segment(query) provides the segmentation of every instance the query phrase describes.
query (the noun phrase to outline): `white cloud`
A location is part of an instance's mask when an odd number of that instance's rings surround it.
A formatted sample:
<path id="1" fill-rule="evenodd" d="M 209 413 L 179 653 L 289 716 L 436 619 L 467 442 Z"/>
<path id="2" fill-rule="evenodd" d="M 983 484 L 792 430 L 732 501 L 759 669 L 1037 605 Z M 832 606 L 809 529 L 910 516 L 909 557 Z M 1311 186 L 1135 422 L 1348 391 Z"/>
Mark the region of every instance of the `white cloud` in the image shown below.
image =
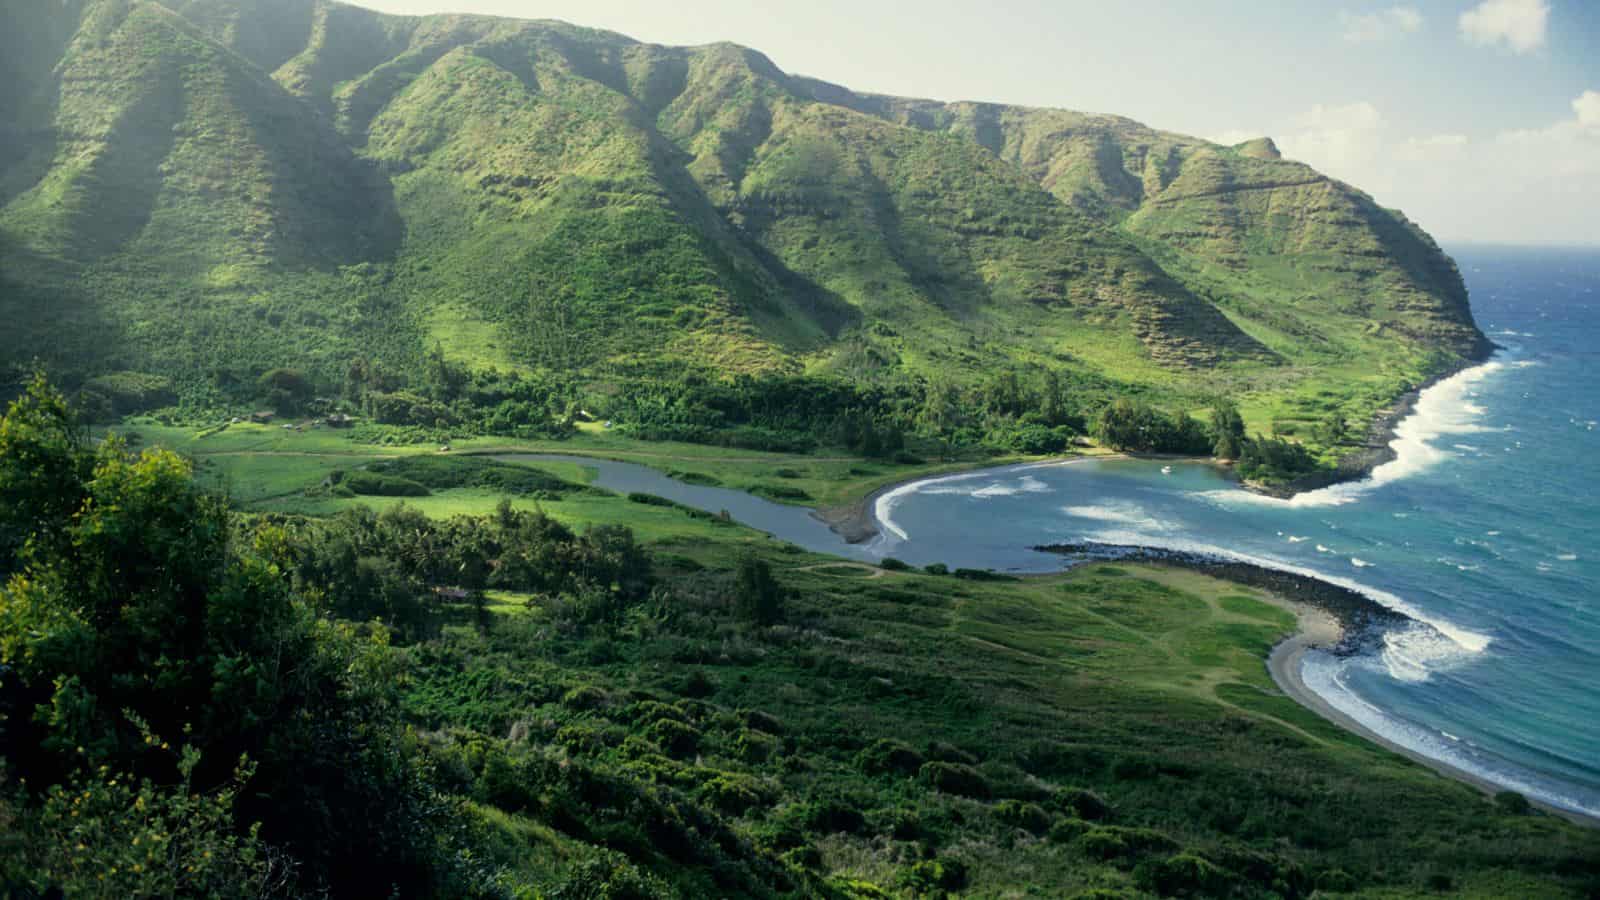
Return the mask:
<path id="1" fill-rule="evenodd" d="M 1362 101 L 1343 105 L 1318 105 L 1294 118 L 1289 129 L 1278 142 L 1281 150 L 1288 157 L 1301 160 L 1341 179 L 1348 179 L 1377 156 L 1382 150 L 1384 121 L 1378 109 L 1369 102 Z"/>
<path id="2" fill-rule="evenodd" d="M 1405 162 L 1439 162 L 1460 159 L 1470 143 L 1467 136 L 1459 134 L 1440 134 L 1421 138 L 1409 138 L 1399 143 L 1393 150 L 1396 159 Z"/>
<path id="3" fill-rule="evenodd" d="M 1386 9 L 1360 14 L 1341 11 L 1339 15 L 1340 23 L 1343 27 L 1343 36 L 1346 41 L 1357 43 L 1379 42 L 1418 31 L 1423 23 L 1423 16 L 1416 8 L 1408 6 L 1394 6 Z"/>
<path id="4" fill-rule="evenodd" d="M 1587 90 L 1570 104 L 1574 110 L 1578 124 L 1585 128 L 1600 128 L 1600 91 L 1592 90 Z"/>
<path id="5" fill-rule="evenodd" d="M 1477 6 L 1460 15 L 1459 24 L 1462 37 L 1470 43 L 1487 46 L 1503 44 L 1516 53 L 1525 53 L 1541 48 L 1545 43 L 1550 10 L 1546 0 L 1485 0 Z"/>
<path id="6" fill-rule="evenodd" d="M 1550 176 L 1565 179 L 1572 183 L 1590 176 L 1600 186 L 1600 92 L 1588 90 L 1572 101 L 1573 118 L 1560 121 L 1546 128 L 1511 131 L 1498 134 L 1495 142 L 1500 164 L 1525 168 L 1535 168 Z"/>

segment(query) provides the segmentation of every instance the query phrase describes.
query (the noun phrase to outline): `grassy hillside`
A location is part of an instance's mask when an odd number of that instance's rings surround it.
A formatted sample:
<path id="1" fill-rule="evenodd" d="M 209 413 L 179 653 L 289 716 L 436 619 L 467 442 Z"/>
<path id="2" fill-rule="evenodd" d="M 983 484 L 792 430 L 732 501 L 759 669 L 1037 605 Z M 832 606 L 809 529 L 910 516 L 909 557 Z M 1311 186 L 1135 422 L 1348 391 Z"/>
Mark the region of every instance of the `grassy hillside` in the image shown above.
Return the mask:
<path id="1" fill-rule="evenodd" d="M 79 0 L 43 5 L 3 0 L 5 67 L 20 87 L 0 101 L 0 229 L 1 311 L 11 322 L 0 359 L 19 368 L 37 356 L 71 381 L 125 369 L 176 378 L 184 403 L 201 408 L 249 403 L 243 387 L 274 366 L 297 366 L 334 391 L 358 358 L 406 373 L 435 347 L 468 368 L 570 375 L 593 384 L 659 374 L 807 373 L 881 384 L 975 383 L 997 369 L 1032 365 L 1186 404 L 1213 390 L 1238 395 L 1256 428 L 1314 420 L 1331 407 L 1358 419 L 1451 360 L 1484 352 L 1454 266 L 1414 225 L 1352 188 L 1279 157 L 1269 141 L 1222 148 L 1106 115 L 869 97 L 783 73 L 758 52 L 730 45 L 669 49 L 571 25 L 465 16 L 392 17 L 321 0 Z"/>

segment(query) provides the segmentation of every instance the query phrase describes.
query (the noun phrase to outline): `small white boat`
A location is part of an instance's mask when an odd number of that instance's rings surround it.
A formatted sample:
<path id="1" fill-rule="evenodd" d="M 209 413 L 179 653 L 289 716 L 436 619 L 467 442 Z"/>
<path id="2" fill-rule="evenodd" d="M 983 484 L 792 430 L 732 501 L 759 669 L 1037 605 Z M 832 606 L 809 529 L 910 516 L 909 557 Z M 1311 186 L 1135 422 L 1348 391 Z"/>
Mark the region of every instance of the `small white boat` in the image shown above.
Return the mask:
<path id="1" fill-rule="evenodd" d="M 1162 467 L 1161 471 L 1163 475 L 1170 475 L 1173 471 L 1173 467 L 1169 465 L 1166 465 Z"/>

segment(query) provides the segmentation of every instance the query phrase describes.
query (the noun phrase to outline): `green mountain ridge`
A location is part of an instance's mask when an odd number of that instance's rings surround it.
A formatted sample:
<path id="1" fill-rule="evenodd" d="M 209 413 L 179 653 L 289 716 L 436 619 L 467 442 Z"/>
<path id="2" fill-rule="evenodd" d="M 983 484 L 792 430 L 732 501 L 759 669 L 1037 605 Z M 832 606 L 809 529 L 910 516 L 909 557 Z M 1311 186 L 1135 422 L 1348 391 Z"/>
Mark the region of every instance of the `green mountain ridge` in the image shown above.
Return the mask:
<path id="1" fill-rule="evenodd" d="M 665 372 L 834 374 L 864 382 L 947 379 L 969 383 L 1010 364 L 1060 368 L 1176 394 L 1197 388 L 1293 398 L 1323 390 L 1373 406 L 1454 360 L 1487 353 L 1454 265 L 1422 230 L 1357 190 L 1281 157 L 1268 140 L 1227 148 L 1109 116 L 974 103 L 942 103 L 867 95 L 783 72 L 758 52 L 729 44 L 673 49 L 561 23 L 460 16 L 394 17 L 323 0 L 62 0 L 43 5 L 0 0 L 0 56 L 16 89 L 0 99 L 0 313 L 16 324 L 0 355 L 15 365 L 34 358 L 79 377 L 117 370 L 158 371 L 203 392 L 224 392 L 274 366 L 295 365 L 334 381 L 360 356 L 404 370 L 435 345 L 473 368 L 649 374 Z"/>

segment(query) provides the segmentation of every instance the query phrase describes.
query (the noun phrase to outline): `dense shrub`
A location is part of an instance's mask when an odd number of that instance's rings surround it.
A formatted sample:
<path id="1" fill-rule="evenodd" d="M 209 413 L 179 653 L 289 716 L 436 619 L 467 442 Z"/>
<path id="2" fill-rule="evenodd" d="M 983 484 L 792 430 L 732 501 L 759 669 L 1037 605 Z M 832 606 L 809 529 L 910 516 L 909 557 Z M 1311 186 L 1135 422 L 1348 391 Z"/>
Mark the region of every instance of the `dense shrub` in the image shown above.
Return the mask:
<path id="1" fill-rule="evenodd" d="M 1141 887 L 1165 897 L 1212 897 L 1225 895 L 1233 879 L 1229 873 L 1202 857 L 1187 853 L 1182 853 L 1163 859 L 1147 860 L 1135 868 L 1135 882 Z"/>
<path id="2" fill-rule="evenodd" d="M 936 740 L 928 743 L 926 755 L 932 760 L 970 765 L 976 765 L 979 760 L 975 755 L 950 743 Z"/>
<path id="3" fill-rule="evenodd" d="M 608 704 L 610 700 L 609 696 L 603 689 L 590 685 L 582 685 L 571 689 L 564 694 L 561 699 L 562 705 L 570 709 L 583 711 L 600 709 Z"/>
<path id="4" fill-rule="evenodd" d="M 784 725 L 778 718 L 760 710 L 749 710 L 744 713 L 743 718 L 744 723 L 748 728 L 774 735 L 782 735 L 785 731 Z"/>
<path id="5" fill-rule="evenodd" d="M 442 426 L 453 424 L 458 420 L 455 413 L 447 406 L 429 398 L 412 393 L 402 391 L 393 393 L 374 392 L 366 395 L 366 409 L 373 419 L 382 424 L 397 425 Z"/>
<path id="6" fill-rule="evenodd" d="M 995 806 L 995 815 L 1002 822 L 1013 827 L 1020 828 L 1035 834 L 1043 834 L 1050 829 L 1053 819 L 1043 808 L 1036 804 L 1017 800 L 1004 800 Z"/>
<path id="7" fill-rule="evenodd" d="M 1013 581 L 1018 579 L 1012 576 L 984 569 L 958 568 L 951 574 L 958 579 L 973 581 Z"/>
<path id="8" fill-rule="evenodd" d="M 841 833 L 854 834 L 862 831 L 866 823 L 862 812 L 851 803 L 838 797 L 825 797 L 797 805 L 790 813 L 790 817 L 800 823 L 806 830 L 820 834 Z"/>
<path id="9" fill-rule="evenodd" d="M 58 427 L 66 404 L 40 382 L 0 420 L 0 460 L 28 460 L 26 469 L 0 464 L 0 527 L 26 523 L 23 559 L 4 559 L 8 575 L 20 561 L 28 575 L 10 579 L 0 601 L 0 651 L 4 659 L 5 759 L 9 773 L 25 784 L 23 849 L 49 867 L 60 826 L 89 826 L 83 810 L 94 808 L 105 830 L 82 845 L 100 861 L 135 860 L 149 852 L 142 831 L 158 819 L 128 815 L 122 801 L 150 806 L 152 816 L 173 816 L 161 830 L 161 865 L 196 854 L 217 860 L 204 877 L 260 884 L 259 838 L 288 854 L 298 866 L 292 877 L 305 892 L 406 891 L 477 894 L 476 875 L 456 857 L 450 803 L 436 795 L 398 718 L 402 659 L 387 648 L 387 632 L 323 621 L 285 575 L 290 535 L 281 527 L 265 526 L 239 541 L 226 502 L 199 489 L 185 460 L 159 449 L 132 456 L 114 441 L 92 450 Z M 85 787 L 69 810 L 50 786 Z M 173 892 L 210 893 L 204 882 L 179 882 Z M 108 791 L 96 801 L 90 783 L 103 777 Z M 184 748 L 175 767 L 167 743 Z"/>
<path id="10" fill-rule="evenodd" d="M 171 379 L 161 376 L 137 372 L 119 372 L 91 378 L 84 384 L 83 393 L 99 395 L 108 405 L 110 416 L 121 417 L 173 405 L 179 401 Z"/>
<path id="11" fill-rule="evenodd" d="M 901 872 L 897 878 L 898 884 L 920 896 L 937 894 L 947 891 L 958 891 L 967 886 L 968 874 L 966 865 L 959 860 L 947 857 L 920 861 Z"/>
<path id="12" fill-rule="evenodd" d="M 661 878 L 630 863 L 624 855 L 616 853 L 603 853 L 576 864 L 546 896 L 551 900 L 674 900 L 680 895 Z"/>
<path id="13" fill-rule="evenodd" d="M 1198 421 L 1187 415 L 1170 416 L 1142 402 L 1119 399 L 1104 408 L 1096 424 L 1095 437 L 1107 446 L 1116 450 L 1197 455 L 1209 455 L 1216 440 Z"/>
<path id="14" fill-rule="evenodd" d="M 293 415 L 303 411 L 315 393 L 313 384 L 305 373 L 295 369 L 275 368 L 263 373 L 257 381 L 258 395 L 262 402 L 269 406 L 281 415 Z"/>
<path id="15" fill-rule="evenodd" d="M 656 495 L 639 492 L 630 492 L 626 498 L 631 502 L 638 503 L 644 505 L 663 507 L 675 507 L 680 505 L 676 502 Z"/>
<path id="16" fill-rule="evenodd" d="M 1244 479 L 1273 483 L 1286 482 L 1318 470 L 1319 465 L 1315 457 L 1302 445 L 1279 438 L 1256 437 L 1243 443 L 1236 465 L 1237 470 Z"/>
<path id="17" fill-rule="evenodd" d="M 1140 828 L 1121 828 L 1113 826 L 1095 826 L 1083 833 L 1078 841 L 1078 845 L 1087 856 L 1102 860 L 1134 860 L 1148 855 L 1174 853 L 1180 848 L 1176 842 L 1162 832 Z"/>
<path id="18" fill-rule="evenodd" d="M 671 719 L 660 719 L 650 725 L 646 730 L 646 736 L 660 745 L 669 755 L 680 758 L 693 756 L 699 748 L 701 739 L 700 732 L 691 725 Z"/>
<path id="19" fill-rule="evenodd" d="M 412 481 L 433 490 L 480 488 L 504 495 L 532 496 L 540 499 L 557 500 L 569 494 L 590 492 L 587 486 L 574 484 L 535 468 L 508 463 L 482 457 L 441 455 L 412 455 L 370 464 L 367 470 L 376 474 Z"/>
<path id="20" fill-rule="evenodd" d="M 423 497 L 431 495 L 431 491 L 424 485 L 406 478 L 382 474 L 377 472 L 357 470 L 346 474 L 339 485 L 357 495 L 393 497 Z"/>
<path id="21" fill-rule="evenodd" d="M 1069 790 L 1058 795 L 1058 802 L 1064 809 L 1081 819 L 1089 821 L 1098 821 L 1107 818 L 1111 811 L 1109 805 L 1096 792 L 1085 790 Z"/>
<path id="22" fill-rule="evenodd" d="M 741 815 L 766 803 L 768 799 L 767 793 L 756 779 L 743 775 L 723 773 L 705 784 L 701 790 L 703 795 L 712 806 L 730 815 Z"/>
<path id="23" fill-rule="evenodd" d="M 860 752 L 857 758 L 858 765 L 866 772 L 873 775 L 894 773 L 909 775 L 917 774 L 926 760 L 922 754 L 904 743 L 890 739 L 879 739 Z"/>
<path id="24" fill-rule="evenodd" d="M 751 493 L 771 499 L 781 501 L 794 501 L 807 502 L 812 500 L 811 495 L 802 489 L 784 485 L 764 484 L 758 484 L 750 489 Z"/>
<path id="25" fill-rule="evenodd" d="M 1023 426 L 1004 436 L 1006 449 L 1029 455 L 1039 455 L 1059 453 L 1067 448 L 1073 435 L 1068 428 L 1052 428 L 1035 424 Z"/>
<path id="26" fill-rule="evenodd" d="M 755 731 L 744 730 L 733 741 L 733 752 L 736 757 L 747 763 L 756 764 L 767 762 L 777 755 L 781 746 L 780 741 L 770 735 Z"/>
<path id="27" fill-rule="evenodd" d="M 742 559 L 736 572 L 735 587 L 735 607 L 740 616 L 747 621 L 763 626 L 775 624 L 783 620 L 785 609 L 785 591 L 772 574 L 770 564 L 759 558 L 751 556 Z"/>
<path id="28" fill-rule="evenodd" d="M 1532 808 L 1526 797 L 1519 793 L 1512 791 L 1500 791 L 1495 794 L 1493 799 L 1496 806 L 1504 812 L 1513 815 L 1527 815 Z"/>
<path id="29" fill-rule="evenodd" d="M 987 799 L 993 794 L 989 783 L 974 767 L 960 763 L 930 762 L 923 765 L 919 771 L 918 776 L 923 783 L 937 790 L 980 799 Z"/>

